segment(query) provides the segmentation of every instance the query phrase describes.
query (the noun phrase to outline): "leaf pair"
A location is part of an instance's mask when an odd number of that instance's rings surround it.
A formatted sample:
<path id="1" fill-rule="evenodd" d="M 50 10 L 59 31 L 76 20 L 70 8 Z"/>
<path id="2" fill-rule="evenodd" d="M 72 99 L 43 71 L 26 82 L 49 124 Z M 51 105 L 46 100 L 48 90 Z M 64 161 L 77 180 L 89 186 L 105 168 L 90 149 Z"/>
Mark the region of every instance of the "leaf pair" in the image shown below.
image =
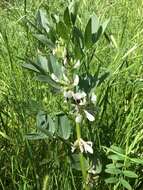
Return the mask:
<path id="1" fill-rule="evenodd" d="M 48 138 L 58 137 L 58 136 L 63 139 L 66 140 L 70 137 L 71 133 L 71 125 L 69 120 L 67 116 L 65 115 L 59 115 L 55 117 L 55 120 L 54 120 L 48 115 L 45 112 L 41 111 L 37 114 L 37 129 L 40 131 L 36 133 L 30 133 L 25 136 L 30 140 L 38 140 Z"/>
<path id="2" fill-rule="evenodd" d="M 111 19 L 106 20 L 103 24 L 100 24 L 98 17 L 95 15 L 93 15 L 89 20 L 87 25 L 85 29 L 84 37 L 85 45 L 87 49 L 91 47 L 98 41 L 100 37 L 104 32 L 110 20 Z"/>
<path id="3" fill-rule="evenodd" d="M 27 58 L 24 61 L 28 63 L 24 63 L 22 66 L 27 69 L 35 72 L 39 74 L 34 78 L 37 80 L 41 82 L 47 83 L 52 87 L 58 90 L 60 90 L 60 84 L 59 84 L 50 77 L 51 73 L 53 73 L 60 78 L 62 77 L 62 66 L 60 65 L 52 54 L 50 54 L 48 58 L 48 59 L 44 56 L 38 55 L 36 62 L 34 62 Z"/>

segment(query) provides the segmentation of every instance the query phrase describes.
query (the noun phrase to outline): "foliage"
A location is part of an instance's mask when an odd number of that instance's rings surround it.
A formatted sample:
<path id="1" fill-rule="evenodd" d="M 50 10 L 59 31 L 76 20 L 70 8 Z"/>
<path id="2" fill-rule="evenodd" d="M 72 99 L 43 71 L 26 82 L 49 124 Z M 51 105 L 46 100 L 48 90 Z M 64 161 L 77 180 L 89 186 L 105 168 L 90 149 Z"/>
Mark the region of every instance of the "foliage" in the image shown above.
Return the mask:
<path id="1" fill-rule="evenodd" d="M 68 77 L 72 80 L 77 74 L 79 77 L 79 87 L 74 87 L 74 90 L 81 90 L 86 92 L 89 96 L 88 98 L 90 110 L 86 106 L 86 110 L 93 114 L 95 121 L 91 122 L 84 118 L 81 128 L 81 132 L 82 138 L 93 142 L 93 154 L 83 154 L 83 163 L 87 174 L 86 178 L 88 185 L 91 189 L 127 189 L 142 190 L 142 163 L 142 132 L 142 62 L 142 22 L 141 18 L 142 1 L 133 2 L 118 0 L 117 2 L 85 0 L 79 4 L 78 11 L 74 8 L 73 4 L 68 5 L 70 1 L 23 1 L 9 1 L 0 3 L 0 21 L 1 25 L 0 30 L 0 69 L 1 73 L 0 80 L 0 127 L 1 152 L 0 161 L 1 165 L 0 178 L 0 189 L 44 189 L 82 189 L 83 181 L 81 177 L 81 170 L 79 150 L 75 150 L 75 153 L 71 153 L 71 145 L 76 139 L 75 115 L 69 113 L 71 101 L 67 106 L 64 102 L 63 91 L 63 86 L 60 82 L 63 78 L 64 60 L 68 62 L 71 66 Z M 90 101 L 92 92 L 96 93 L 97 98 L 95 107 Z M 80 67 L 77 69 L 71 69 L 78 61 L 80 59 Z M 53 73 L 58 77 L 59 81 L 55 81 L 50 77 Z M 31 71 L 29 72 L 21 67 L 21 65 Z M 105 30 L 107 23 L 108 25 L 107 30 Z M 110 23 L 108 18 L 111 18 Z"/>

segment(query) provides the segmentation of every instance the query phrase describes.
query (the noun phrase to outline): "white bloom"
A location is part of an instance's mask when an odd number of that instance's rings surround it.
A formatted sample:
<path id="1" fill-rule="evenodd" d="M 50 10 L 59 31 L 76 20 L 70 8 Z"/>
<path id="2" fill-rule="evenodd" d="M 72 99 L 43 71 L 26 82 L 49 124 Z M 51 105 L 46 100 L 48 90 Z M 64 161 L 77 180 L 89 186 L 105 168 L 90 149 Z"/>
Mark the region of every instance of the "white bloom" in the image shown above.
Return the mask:
<path id="1" fill-rule="evenodd" d="M 56 54 L 56 50 L 54 49 L 53 48 L 52 54 L 55 55 Z"/>
<path id="2" fill-rule="evenodd" d="M 73 91 L 69 91 L 71 90 L 67 91 L 64 91 L 64 97 L 67 98 L 72 98 L 73 94 Z"/>
<path id="3" fill-rule="evenodd" d="M 78 60 L 74 66 L 74 69 L 76 69 L 80 67 L 80 60 Z"/>
<path id="4" fill-rule="evenodd" d="M 81 123 L 82 119 L 82 115 L 78 113 L 75 119 L 76 123 Z"/>
<path id="5" fill-rule="evenodd" d="M 74 80 L 73 85 L 76 86 L 79 84 L 79 76 L 77 75 L 76 74 Z"/>
<path id="6" fill-rule="evenodd" d="M 74 94 L 73 97 L 75 100 L 79 100 L 85 98 L 86 97 L 86 93 L 84 92 L 78 92 Z"/>
<path id="7" fill-rule="evenodd" d="M 81 93 L 78 92 L 74 94 L 73 97 L 75 100 L 80 100 L 81 98 Z"/>
<path id="8" fill-rule="evenodd" d="M 59 82 L 59 80 L 57 76 L 53 73 L 52 72 L 51 77 L 55 82 Z"/>
<path id="9" fill-rule="evenodd" d="M 84 150 L 87 154 L 88 151 L 90 154 L 93 154 L 92 142 L 90 141 L 85 142 L 84 140 L 83 144 L 84 142 L 83 147 L 84 145 Z"/>
<path id="10" fill-rule="evenodd" d="M 82 100 L 81 98 L 79 105 L 83 106 L 84 105 L 86 104 L 86 100 L 85 96 Z"/>
<path id="11" fill-rule="evenodd" d="M 84 141 L 84 140 L 80 138 L 80 140 L 76 140 L 73 145 L 72 148 L 72 152 L 73 152 L 78 148 L 79 148 L 81 153 L 84 153 L 82 152 L 93 154 L 93 150 L 92 145 L 93 145 L 91 141 Z"/>
<path id="12" fill-rule="evenodd" d="M 95 175 L 96 173 L 95 166 L 92 166 L 88 171 L 89 174 L 91 174 Z"/>
<path id="13" fill-rule="evenodd" d="M 91 101 L 94 105 L 96 102 L 97 98 L 95 94 L 93 92 L 91 95 Z"/>
<path id="14" fill-rule="evenodd" d="M 68 64 L 67 63 L 67 57 L 65 57 L 64 60 L 64 65 Z"/>
<path id="15" fill-rule="evenodd" d="M 85 98 L 86 97 L 86 93 L 84 92 L 81 93 L 81 98 Z"/>
<path id="16" fill-rule="evenodd" d="M 90 121 L 94 121 L 95 120 L 94 116 L 85 110 L 84 109 L 84 113 L 85 113 L 88 120 Z"/>

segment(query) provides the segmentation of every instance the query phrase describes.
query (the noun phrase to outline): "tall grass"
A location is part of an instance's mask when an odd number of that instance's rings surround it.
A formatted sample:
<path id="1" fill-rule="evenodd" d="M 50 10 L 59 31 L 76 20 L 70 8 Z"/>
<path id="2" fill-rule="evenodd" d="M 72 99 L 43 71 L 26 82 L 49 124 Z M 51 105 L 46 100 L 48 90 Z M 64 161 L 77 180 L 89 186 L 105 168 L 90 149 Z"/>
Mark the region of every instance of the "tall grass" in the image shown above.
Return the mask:
<path id="1" fill-rule="evenodd" d="M 21 66 L 21 58 L 30 55 L 33 59 L 39 46 L 33 37 L 31 31 L 24 22 L 24 18 L 33 18 L 40 7 L 46 7 L 49 12 L 59 12 L 63 14 L 62 9 L 68 5 L 68 1 L 47 1 L 23 1 L 10 1 L 9 3 L 3 2 L 0 8 L 0 104 L 0 189 L 4 190 L 15 189 L 22 190 L 59 189 L 66 190 L 81 189 L 81 178 L 78 172 L 72 170 L 64 151 L 65 145 L 60 142 L 41 141 L 29 141 L 25 138 L 25 134 L 35 129 L 36 115 L 40 110 L 47 110 L 52 113 L 58 108 L 47 86 L 41 84 L 33 80 L 33 75 L 26 72 Z M 105 184 L 103 180 L 105 175 L 104 168 L 106 163 L 110 163 L 103 149 L 104 146 L 109 147 L 114 144 L 124 149 L 127 155 L 138 158 L 143 159 L 142 131 L 143 127 L 143 102 L 142 98 L 143 92 L 143 81 L 142 77 L 143 67 L 142 62 L 143 58 L 142 51 L 142 46 L 143 42 L 142 38 L 143 34 L 142 22 L 143 4 L 142 0 L 130 1 L 129 0 L 105 1 L 84 0 L 80 5 L 80 13 L 79 24 L 84 28 L 90 15 L 94 12 L 102 19 L 111 18 L 109 26 L 107 30 L 108 38 L 103 37 L 101 41 L 99 42 L 93 62 L 94 64 L 93 69 L 96 69 L 98 64 L 102 64 L 102 71 L 108 71 L 110 74 L 106 80 L 97 90 L 97 98 L 99 109 L 96 118 L 95 126 L 84 131 L 82 135 L 94 142 L 95 154 L 95 161 L 99 157 L 104 169 L 96 179 L 91 179 L 95 182 L 93 189 L 112 189 Z M 133 189 L 143 190 L 143 177 L 142 166 L 138 165 L 132 168 L 138 173 L 139 177 L 132 185 Z"/>

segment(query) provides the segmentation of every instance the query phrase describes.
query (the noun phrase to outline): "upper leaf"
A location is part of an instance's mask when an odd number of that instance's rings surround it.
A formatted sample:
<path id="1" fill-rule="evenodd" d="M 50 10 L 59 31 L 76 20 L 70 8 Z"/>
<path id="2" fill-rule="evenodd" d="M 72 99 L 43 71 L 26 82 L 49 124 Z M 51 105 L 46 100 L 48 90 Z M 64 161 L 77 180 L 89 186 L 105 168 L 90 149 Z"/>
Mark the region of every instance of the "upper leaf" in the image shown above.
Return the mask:
<path id="1" fill-rule="evenodd" d="M 84 39 L 86 47 L 89 48 L 92 44 L 92 33 L 91 24 L 92 22 L 91 18 L 90 18 L 86 26 L 84 35 Z"/>
<path id="2" fill-rule="evenodd" d="M 71 22 L 70 15 L 69 8 L 67 7 L 64 12 L 64 20 L 65 24 L 69 27 L 71 26 Z"/>
<path id="3" fill-rule="evenodd" d="M 95 15 L 94 14 L 91 18 L 91 28 L 92 34 L 98 33 L 97 32 L 98 30 L 100 25 L 99 22 L 99 20 L 97 16 Z"/>
<path id="4" fill-rule="evenodd" d="M 37 14 L 37 18 L 38 24 L 40 24 L 48 33 L 50 29 L 49 24 L 47 17 L 46 11 L 44 10 L 42 10 L 40 9 Z"/>
<path id="5" fill-rule="evenodd" d="M 102 23 L 102 33 L 104 33 L 108 24 L 109 24 L 110 20 L 110 18 L 108 19 Z"/>
<path id="6" fill-rule="evenodd" d="M 71 13 L 71 20 L 73 25 L 75 25 L 76 20 L 79 6 L 79 2 L 77 1 L 71 1 L 70 6 L 69 4 L 69 9 Z"/>
<path id="7" fill-rule="evenodd" d="M 58 34 L 61 38 L 66 39 L 68 38 L 68 31 L 66 25 L 61 21 L 60 20 L 58 24 L 57 22 L 56 29 L 56 30 Z"/>
<path id="8" fill-rule="evenodd" d="M 50 73 L 54 73 L 59 79 L 61 79 L 63 75 L 63 68 L 60 63 L 59 63 L 55 57 L 56 56 L 54 56 L 51 54 L 50 53 L 49 60 L 49 69 Z"/>
<path id="9" fill-rule="evenodd" d="M 48 65 L 48 61 L 46 57 L 41 55 L 38 55 L 37 63 L 38 61 L 38 63 L 45 72 L 48 73 L 49 71 Z"/>

